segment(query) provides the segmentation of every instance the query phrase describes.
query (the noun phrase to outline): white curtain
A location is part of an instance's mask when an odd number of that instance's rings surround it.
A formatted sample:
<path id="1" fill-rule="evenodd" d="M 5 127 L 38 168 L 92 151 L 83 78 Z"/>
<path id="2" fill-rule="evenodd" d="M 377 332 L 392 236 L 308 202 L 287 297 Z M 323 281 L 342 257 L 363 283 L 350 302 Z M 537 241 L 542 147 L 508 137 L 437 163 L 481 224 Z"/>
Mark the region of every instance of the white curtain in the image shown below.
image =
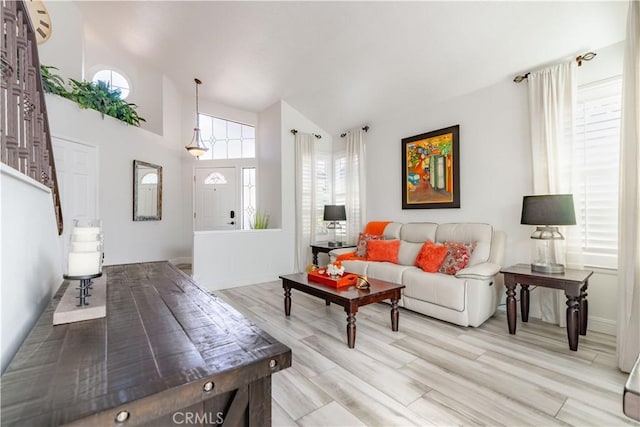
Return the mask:
<path id="1" fill-rule="evenodd" d="M 316 181 L 314 146 L 315 137 L 310 134 L 306 134 L 299 132 L 295 136 L 295 166 L 296 170 L 295 179 L 295 200 L 296 220 L 295 235 L 296 239 L 295 258 L 295 270 L 299 272 L 303 272 L 305 268 L 310 262 L 311 253 L 310 248 L 313 237 L 316 233 L 316 212 L 315 179 Z"/>
<path id="2" fill-rule="evenodd" d="M 619 369 L 628 373 L 640 351 L 640 183 L 640 151 L 638 146 L 640 141 L 640 2 L 631 0 L 629 8 L 624 58 L 622 114 L 620 155 L 619 212 L 618 290 L 617 352 Z"/>
<path id="3" fill-rule="evenodd" d="M 528 77 L 530 123 L 531 129 L 534 194 L 565 194 L 572 193 L 574 197 L 574 204 L 578 205 L 578 195 L 572 191 L 576 177 L 576 169 L 572 164 L 573 125 L 574 119 L 576 86 L 574 76 L 574 62 L 572 61 L 531 73 Z M 542 320 L 566 327 L 566 297 L 562 291 L 543 288 L 537 288 L 538 295 L 532 295 L 531 304 L 539 304 Z M 566 263 L 568 267 L 582 268 L 581 243 L 577 226 L 563 228 L 564 241 L 553 241 L 551 247 L 558 262 Z"/>
<path id="4" fill-rule="evenodd" d="M 348 132 L 346 136 L 346 153 L 345 194 L 346 214 L 346 243 L 356 243 L 359 232 L 363 229 L 366 216 L 366 163 L 365 154 L 364 131 L 360 129 Z"/>

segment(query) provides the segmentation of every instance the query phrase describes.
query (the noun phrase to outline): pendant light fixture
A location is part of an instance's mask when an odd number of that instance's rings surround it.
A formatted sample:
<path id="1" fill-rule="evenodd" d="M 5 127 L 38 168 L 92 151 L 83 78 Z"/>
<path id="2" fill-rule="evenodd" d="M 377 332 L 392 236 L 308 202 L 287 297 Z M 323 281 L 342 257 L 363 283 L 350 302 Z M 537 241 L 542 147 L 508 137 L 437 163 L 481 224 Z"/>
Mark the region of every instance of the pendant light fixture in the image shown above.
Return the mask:
<path id="1" fill-rule="evenodd" d="M 192 139 L 189 145 L 185 147 L 189 153 L 198 158 L 206 153 L 210 149 L 205 146 L 201 139 L 200 129 L 199 124 L 199 118 L 198 95 L 198 86 L 202 83 L 199 79 L 195 78 L 194 80 L 196 84 L 196 125 Z"/>

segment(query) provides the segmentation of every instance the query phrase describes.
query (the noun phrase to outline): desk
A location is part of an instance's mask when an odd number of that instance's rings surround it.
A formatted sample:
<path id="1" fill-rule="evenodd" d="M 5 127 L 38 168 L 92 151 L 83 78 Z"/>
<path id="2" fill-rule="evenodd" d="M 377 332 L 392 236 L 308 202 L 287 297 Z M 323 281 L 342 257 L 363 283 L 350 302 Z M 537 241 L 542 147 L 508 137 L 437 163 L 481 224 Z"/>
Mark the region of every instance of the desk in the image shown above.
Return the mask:
<path id="1" fill-rule="evenodd" d="M 551 274 L 532 272 L 529 264 L 519 264 L 501 270 L 504 276 L 507 298 L 506 302 L 507 310 L 508 329 L 510 334 L 516 334 L 516 321 L 517 313 L 515 291 L 517 284 L 521 285 L 520 296 L 521 314 L 523 323 L 528 321 L 529 307 L 529 286 L 536 286 L 564 290 L 567 300 L 566 314 L 567 318 L 567 332 L 569 348 L 577 352 L 579 335 L 586 335 L 588 311 L 587 291 L 588 285 L 588 279 L 594 272 L 586 270 L 566 269 L 564 274 Z"/>
<path id="2" fill-rule="evenodd" d="M 207 419 L 211 425 L 224 419 L 224 425 L 262 426 L 271 425 L 271 374 L 291 366 L 291 350 L 267 334 L 227 304 L 200 287 L 167 261 L 104 267 L 107 278 L 107 317 L 56 326 L 52 325 L 53 312 L 69 282 L 64 283 L 3 374 L 1 384 L 2 426 L 76 425 L 81 426 L 102 426 L 121 425 L 115 420 L 126 420 L 122 425 L 164 425 L 185 424 L 185 419 Z"/>
<path id="3" fill-rule="evenodd" d="M 335 249 L 350 248 L 354 248 L 357 246 L 346 244 L 348 245 L 336 246 L 329 246 L 327 242 L 323 242 L 321 243 L 317 243 L 310 245 L 312 250 L 313 258 L 313 264 L 318 266 L 318 253 L 328 253 Z"/>

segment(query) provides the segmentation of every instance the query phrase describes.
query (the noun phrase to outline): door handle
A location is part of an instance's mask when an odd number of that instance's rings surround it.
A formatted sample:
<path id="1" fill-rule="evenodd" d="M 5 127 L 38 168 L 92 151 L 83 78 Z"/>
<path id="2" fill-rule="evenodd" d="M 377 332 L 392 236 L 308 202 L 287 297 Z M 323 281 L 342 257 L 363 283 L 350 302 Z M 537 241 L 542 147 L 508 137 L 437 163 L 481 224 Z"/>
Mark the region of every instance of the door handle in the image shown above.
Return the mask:
<path id="1" fill-rule="evenodd" d="M 231 221 L 231 222 L 226 223 L 230 225 L 235 225 L 235 221 Z"/>

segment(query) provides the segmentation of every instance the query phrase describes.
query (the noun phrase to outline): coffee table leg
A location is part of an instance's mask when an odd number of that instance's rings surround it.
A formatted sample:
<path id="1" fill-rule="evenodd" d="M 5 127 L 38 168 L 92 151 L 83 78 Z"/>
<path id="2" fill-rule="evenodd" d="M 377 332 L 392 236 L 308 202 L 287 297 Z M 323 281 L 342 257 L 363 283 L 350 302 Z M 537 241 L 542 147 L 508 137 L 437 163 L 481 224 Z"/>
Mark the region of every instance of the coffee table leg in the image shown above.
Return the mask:
<path id="1" fill-rule="evenodd" d="M 355 346 L 356 330 L 356 324 L 355 313 L 348 312 L 347 319 L 347 331 L 348 347 L 350 348 L 354 348 Z"/>
<path id="2" fill-rule="evenodd" d="M 504 275 L 505 287 L 507 288 L 506 292 L 507 296 L 506 301 L 507 314 L 508 328 L 510 334 L 516 334 L 516 323 L 517 309 L 515 295 L 515 290 L 516 284 L 514 278 L 507 274 Z"/>
<path id="3" fill-rule="evenodd" d="M 579 331 L 579 303 L 580 296 L 571 296 L 567 295 L 567 307 L 566 311 L 567 329 L 568 340 L 570 349 L 576 352 L 578 347 Z"/>
<path id="4" fill-rule="evenodd" d="M 291 289 L 288 285 L 284 285 L 284 300 L 285 314 L 286 316 L 290 316 L 291 308 Z"/>
<path id="5" fill-rule="evenodd" d="M 391 319 L 392 331 L 396 332 L 398 329 L 399 314 L 398 305 L 398 299 L 392 299 L 391 302 Z"/>

